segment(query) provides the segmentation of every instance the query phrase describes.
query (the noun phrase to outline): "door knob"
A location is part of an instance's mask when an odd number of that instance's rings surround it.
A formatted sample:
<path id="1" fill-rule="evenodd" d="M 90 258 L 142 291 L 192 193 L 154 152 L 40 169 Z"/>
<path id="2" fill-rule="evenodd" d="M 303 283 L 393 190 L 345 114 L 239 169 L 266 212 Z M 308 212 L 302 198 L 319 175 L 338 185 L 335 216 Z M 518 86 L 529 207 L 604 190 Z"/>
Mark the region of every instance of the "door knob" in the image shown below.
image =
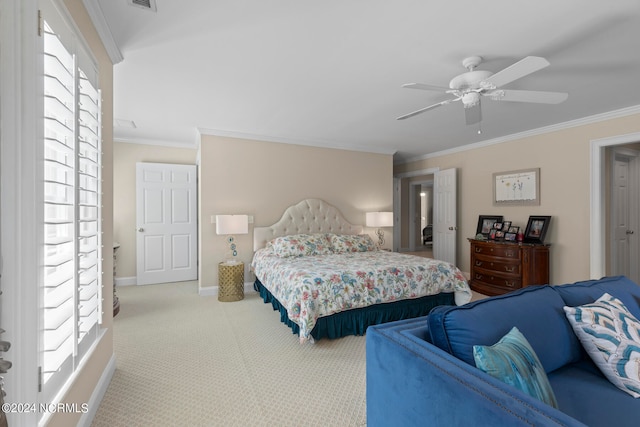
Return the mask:
<path id="1" fill-rule="evenodd" d="M 140 227 L 142 228 L 138 228 L 138 232 L 144 232 L 144 228 Z"/>
<path id="2" fill-rule="evenodd" d="M 627 229 L 626 234 L 630 235 L 634 234 L 634 231 L 632 230 L 628 230 Z"/>

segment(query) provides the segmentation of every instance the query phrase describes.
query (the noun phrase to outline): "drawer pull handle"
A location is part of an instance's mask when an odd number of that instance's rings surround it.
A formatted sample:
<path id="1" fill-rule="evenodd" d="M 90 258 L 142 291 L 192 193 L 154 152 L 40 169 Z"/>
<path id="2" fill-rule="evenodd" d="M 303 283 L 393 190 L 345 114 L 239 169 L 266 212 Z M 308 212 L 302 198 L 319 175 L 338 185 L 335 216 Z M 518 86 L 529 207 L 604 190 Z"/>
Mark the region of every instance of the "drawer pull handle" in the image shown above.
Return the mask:
<path id="1" fill-rule="evenodd" d="M 516 285 L 512 282 L 507 281 L 509 280 L 505 280 L 505 285 L 509 287 L 513 287 Z"/>
<path id="2" fill-rule="evenodd" d="M 506 256 L 509 257 L 513 257 L 514 255 L 513 251 L 510 250 L 506 252 Z"/>
<path id="3" fill-rule="evenodd" d="M 481 280 L 483 277 L 482 275 L 478 274 L 476 274 L 475 277 L 477 280 Z"/>
<path id="4" fill-rule="evenodd" d="M 480 261 L 476 261 L 475 264 L 477 266 L 482 266 L 483 263 Z"/>
<path id="5" fill-rule="evenodd" d="M 515 271 L 516 267 L 514 266 L 510 267 L 510 268 L 506 266 L 505 265 L 505 270 L 506 272 L 510 272 L 511 273 Z"/>
<path id="6" fill-rule="evenodd" d="M 479 253 L 483 250 L 479 247 L 476 247 L 475 250 L 476 253 Z"/>

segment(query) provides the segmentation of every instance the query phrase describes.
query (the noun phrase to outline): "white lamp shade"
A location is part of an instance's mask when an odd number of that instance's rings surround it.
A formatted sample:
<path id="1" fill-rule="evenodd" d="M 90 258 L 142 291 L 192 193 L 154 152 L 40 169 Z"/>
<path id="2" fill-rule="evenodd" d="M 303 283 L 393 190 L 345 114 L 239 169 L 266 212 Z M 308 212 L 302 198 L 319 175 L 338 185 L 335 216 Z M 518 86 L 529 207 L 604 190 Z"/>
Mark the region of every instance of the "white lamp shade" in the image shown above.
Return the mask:
<path id="1" fill-rule="evenodd" d="M 216 215 L 216 234 L 221 235 L 227 235 L 248 234 L 248 215 Z"/>
<path id="2" fill-rule="evenodd" d="M 371 227 L 393 227 L 393 212 L 367 212 L 366 215 L 366 226 Z"/>

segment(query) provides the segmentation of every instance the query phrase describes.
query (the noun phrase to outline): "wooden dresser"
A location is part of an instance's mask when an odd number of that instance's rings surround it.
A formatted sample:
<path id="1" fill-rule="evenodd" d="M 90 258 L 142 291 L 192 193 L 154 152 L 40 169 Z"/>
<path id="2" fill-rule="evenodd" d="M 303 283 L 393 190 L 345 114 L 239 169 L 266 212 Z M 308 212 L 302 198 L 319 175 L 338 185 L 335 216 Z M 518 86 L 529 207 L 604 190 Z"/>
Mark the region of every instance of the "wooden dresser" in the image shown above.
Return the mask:
<path id="1" fill-rule="evenodd" d="M 549 245 L 498 241 L 469 239 L 471 246 L 471 269 L 470 286 L 475 291 L 490 296 L 503 294 L 527 286 L 549 284 Z"/>

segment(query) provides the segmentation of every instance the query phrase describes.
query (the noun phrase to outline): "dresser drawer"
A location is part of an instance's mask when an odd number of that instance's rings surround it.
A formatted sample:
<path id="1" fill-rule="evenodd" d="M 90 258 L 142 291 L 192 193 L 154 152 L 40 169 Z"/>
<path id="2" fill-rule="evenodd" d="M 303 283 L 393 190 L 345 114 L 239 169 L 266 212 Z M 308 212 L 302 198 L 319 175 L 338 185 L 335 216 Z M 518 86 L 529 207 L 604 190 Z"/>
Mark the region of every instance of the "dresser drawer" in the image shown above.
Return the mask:
<path id="1" fill-rule="evenodd" d="M 490 296 L 501 295 L 513 291 L 519 288 L 512 288 L 501 286 L 497 286 L 493 284 L 476 280 L 472 280 L 472 286 L 473 290 L 482 294 Z"/>
<path id="2" fill-rule="evenodd" d="M 473 261 L 473 267 L 488 270 L 520 276 L 521 274 L 521 264 L 519 259 L 506 259 L 477 255 Z"/>
<path id="3" fill-rule="evenodd" d="M 507 291 L 518 289 L 522 287 L 522 284 L 520 276 L 501 275 L 491 271 L 479 269 L 475 269 L 472 279 L 473 282 L 483 282 Z"/>
<path id="4" fill-rule="evenodd" d="M 519 248 L 515 245 L 485 245 L 477 244 L 473 246 L 473 250 L 476 255 L 484 255 L 488 256 L 497 257 L 519 259 Z"/>
<path id="5" fill-rule="evenodd" d="M 470 272 L 470 286 L 474 291 L 487 295 L 498 295 L 529 286 L 549 283 L 549 245 L 468 239 L 471 243 L 470 252 L 471 257 Z"/>

